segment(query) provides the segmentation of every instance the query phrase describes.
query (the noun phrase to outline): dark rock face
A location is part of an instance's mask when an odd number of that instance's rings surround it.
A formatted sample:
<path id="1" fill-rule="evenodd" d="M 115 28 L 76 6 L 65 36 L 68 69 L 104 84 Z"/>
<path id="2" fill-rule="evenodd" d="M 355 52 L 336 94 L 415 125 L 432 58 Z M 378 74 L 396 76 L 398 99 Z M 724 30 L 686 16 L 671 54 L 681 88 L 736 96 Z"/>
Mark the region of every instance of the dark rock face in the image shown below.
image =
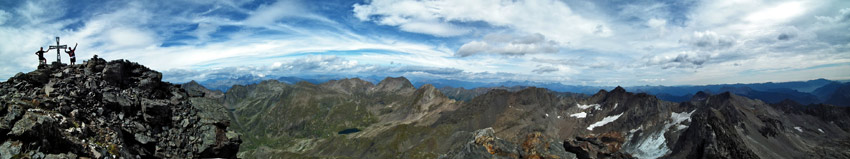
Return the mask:
<path id="1" fill-rule="evenodd" d="M 190 97 L 199 97 L 218 98 L 222 98 L 224 95 L 224 93 L 220 91 L 216 90 L 217 91 L 210 90 L 200 85 L 200 84 L 193 80 L 188 83 L 186 83 L 179 86 L 184 89 Z"/>
<path id="2" fill-rule="evenodd" d="M 675 158 L 681 157 L 690 158 L 759 158 L 752 150 L 748 149 L 744 142 L 739 134 L 735 133 L 731 125 L 725 122 L 731 122 L 724 120 L 722 116 L 709 111 L 702 111 L 694 114 L 693 121 L 690 127 L 679 140 L 682 141 L 673 150 Z"/>
<path id="3" fill-rule="evenodd" d="M 229 120 L 215 120 L 202 116 L 205 110 L 194 107 L 188 98 L 199 92 L 188 93 L 178 86 L 161 81 L 162 75 L 141 65 L 124 60 L 106 61 L 99 58 L 93 58 L 79 65 L 69 66 L 57 64 L 27 73 L 21 73 L 0 84 L 0 154 L 0 158 L 24 157 L 29 158 L 75 158 L 79 157 L 102 158 L 194 158 L 205 157 L 234 158 L 241 142 L 240 135 L 228 130 Z"/>
<path id="4" fill-rule="evenodd" d="M 606 133 L 596 136 L 591 135 L 586 137 L 577 137 L 564 141 L 564 147 L 566 151 L 576 154 L 577 158 L 582 159 L 609 158 L 633 158 L 632 156 L 624 153 L 620 152 L 621 147 L 625 139 L 622 133 L 614 132 L 609 132 L 611 133 Z"/>

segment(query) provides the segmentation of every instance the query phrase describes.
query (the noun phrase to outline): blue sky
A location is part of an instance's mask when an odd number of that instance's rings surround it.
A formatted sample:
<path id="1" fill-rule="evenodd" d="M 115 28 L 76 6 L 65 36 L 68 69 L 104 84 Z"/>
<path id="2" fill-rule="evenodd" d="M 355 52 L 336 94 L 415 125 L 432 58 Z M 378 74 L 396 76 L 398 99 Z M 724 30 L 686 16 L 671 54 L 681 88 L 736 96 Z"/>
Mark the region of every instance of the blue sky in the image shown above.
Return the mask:
<path id="1" fill-rule="evenodd" d="M 266 77 L 288 76 L 315 77 L 403 76 L 424 79 L 442 79 L 485 82 L 519 81 L 552 82 L 570 85 L 675 85 L 767 82 L 808 80 L 819 78 L 838 80 L 850 79 L 850 21 L 850 0 L 717 0 L 621 1 L 497 0 L 432 0 L 310 1 L 306 0 L 254 1 L 175 0 L 171 1 L 72 1 L 28 0 L 30 1 L 0 1 L 0 81 L 20 72 L 32 71 L 37 65 L 36 49 L 55 43 L 53 36 L 61 36 L 63 44 L 79 43 L 78 62 L 96 55 L 108 59 L 127 59 L 163 72 L 165 80 L 173 82 L 247 76 Z M 55 61 L 55 55 L 47 54 L 48 61 Z"/>

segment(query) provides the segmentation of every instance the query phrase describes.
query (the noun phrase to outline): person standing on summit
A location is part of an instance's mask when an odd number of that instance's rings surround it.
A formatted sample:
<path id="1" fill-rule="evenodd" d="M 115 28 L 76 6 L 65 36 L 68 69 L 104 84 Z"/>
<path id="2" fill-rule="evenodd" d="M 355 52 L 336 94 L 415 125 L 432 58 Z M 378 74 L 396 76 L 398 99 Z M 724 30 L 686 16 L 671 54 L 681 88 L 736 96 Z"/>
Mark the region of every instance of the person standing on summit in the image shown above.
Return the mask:
<path id="1" fill-rule="evenodd" d="M 72 48 L 66 48 L 65 52 L 69 55 L 70 59 L 70 64 L 73 65 L 75 64 L 75 52 L 77 45 L 75 42 L 75 46 Z"/>
<path id="2" fill-rule="evenodd" d="M 35 52 L 36 56 L 37 54 L 39 58 L 39 65 L 45 65 L 46 63 L 46 58 L 44 58 L 44 53 L 45 53 L 50 50 L 52 49 L 44 50 L 42 46 L 39 51 Z"/>

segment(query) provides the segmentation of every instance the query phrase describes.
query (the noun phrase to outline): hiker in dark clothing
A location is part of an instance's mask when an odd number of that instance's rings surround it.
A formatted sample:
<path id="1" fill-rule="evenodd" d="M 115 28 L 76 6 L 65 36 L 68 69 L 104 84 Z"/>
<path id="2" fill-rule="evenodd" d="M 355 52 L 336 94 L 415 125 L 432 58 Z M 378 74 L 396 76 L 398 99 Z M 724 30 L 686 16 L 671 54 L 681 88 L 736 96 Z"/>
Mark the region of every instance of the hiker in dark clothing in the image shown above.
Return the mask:
<path id="1" fill-rule="evenodd" d="M 36 56 L 37 54 L 39 58 L 39 63 L 40 65 L 44 65 L 48 63 L 46 63 L 46 58 L 44 58 L 43 54 L 50 50 L 52 49 L 44 50 L 42 46 L 39 51 L 35 52 Z"/>
<path id="2" fill-rule="evenodd" d="M 70 56 L 70 64 L 73 65 L 75 64 L 75 58 L 76 60 L 75 56 L 76 44 L 75 44 L 74 48 L 66 48 L 65 52 Z M 69 49 L 71 50 L 68 50 Z"/>

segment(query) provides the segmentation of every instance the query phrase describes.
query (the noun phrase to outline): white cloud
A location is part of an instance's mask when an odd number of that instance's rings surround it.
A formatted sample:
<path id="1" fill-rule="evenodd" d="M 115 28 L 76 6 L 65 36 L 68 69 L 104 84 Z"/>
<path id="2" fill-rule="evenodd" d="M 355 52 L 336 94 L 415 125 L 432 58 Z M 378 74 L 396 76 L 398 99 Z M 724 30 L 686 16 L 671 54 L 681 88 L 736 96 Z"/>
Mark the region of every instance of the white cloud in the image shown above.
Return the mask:
<path id="1" fill-rule="evenodd" d="M 461 27 L 451 24 L 447 23 L 431 22 L 410 22 L 404 23 L 399 25 L 399 28 L 404 31 L 411 32 L 429 34 L 441 37 L 445 37 L 456 36 L 466 34 L 470 32 L 470 30 L 466 28 Z"/>
<path id="2" fill-rule="evenodd" d="M 817 19 L 823 21 L 831 23 L 847 22 L 850 21 L 850 8 L 844 8 L 840 10 L 839 9 L 839 14 L 835 16 L 816 16 Z"/>
<path id="3" fill-rule="evenodd" d="M 3 10 L 0 10 L 0 25 L 3 25 L 11 16 L 11 14 L 10 13 Z"/>
<path id="4" fill-rule="evenodd" d="M 720 83 L 794 79 L 801 80 L 824 77 L 845 78 L 850 76 L 842 71 L 850 61 L 850 34 L 846 34 L 850 25 L 850 2 L 838 0 L 816 1 L 810 0 L 750 1 L 728 0 L 711 1 L 645 2 L 608 3 L 603 1 L 569 1 L 547 0 L 510 1 L 488 0 L 453 1 L 445 0 L 421 1 L 407 0 L 397 1 L 377 0 L 340 8 L 310 6 L 313 1 L 278 1 L 258 6 L 245 4 L 249 1 L 178 1 L 178 6 L 157 2 L 106 3 L 85 11 L 83 15 L 70 15 L 65 8 L 47 5 L 58 1 L 23 1 L 0 12 L 0 39 L 15 39 L 0 44 L 1 75 L 12 76 L 16 72 L 34 69 L 36 61 L 32 54 L 38 47 L 52 44 L 52 38 L 59 35 L 66 44 L 80 43 L 79 56 L 84 58 L 96 54 L 109 59 L 123 58 L 136 61 L 159 70 L 178 69 L 200 70 L 212 68 L 276 66 L 283 68 L 287 62 L 312 54 L 333 54 L 352 62 L 326 68 L 330 70 L 370 70 L 393 62 L 404 70 L 435 78 L 457 78 L 494 81 L 503 80 L 553 81 L 568 84 L 616 85 Z M 373 28 L 374 24 L 396 27 L 402 31 L 436 36 L 408 36 Z M 334 17 L 338 14 L 351 14 L 360 21 Z M 268 77 L 274 74 L 258 71 Z M 161 46 L 170 42 L 179 44 Z"/>
<path id="5" fill-rule="evenodd" d="M 207 23 L 203 22 L 198 24 L 198 28 L 195 31 L 195 35 L 198 39 L 198 40 L 202 42 L 206 42 L 210 40 L 210 34 L 213 33 L 218 30 L 218 25 L 213 23 Z"/>
<path id="6" fill-rule="evenodd" d="M 614 35 L 608 24 L 602 21 L 586 18 L 573 12 L 571 8 L 561 1 L 549 0 L 507 1 L 483 0 L 461 1 L 440 0 L 436 1 L 417 1 L 407 0 L 403 1 L 375 0 L 365 4 L 354 4 L 354 16 L 363 21 L 373 21 L 380 24 L 402 27 L 407 24 L 414 23 L 425 23 L 432 24 L 437 21 L 443 25 L 452 26 L 456 23 L 473 22 L 485 22 L 491 25 L 496 26 L 513 28 L 521 32 L 542 34 L 560 43 L 573 43 L 575 47 L 583 47 L 585 38 L 604 37 Z M 424 28 L 412 29 L 405 29 L 405 31 L 429 34 L 439 36 L 464 35 L 447 33 Z"/>
<path id="7" fill-rule="evenodd" d="M 328 23 L 336 23 L 334 21 L 322 16 L 315 14 L 308 10 L 301 4 L 297 1 L 293 0 L 280 0 L 276 2 L 269 5 L 261 5 L 255 10 L 251 12 L 249 17 L 244 20 L 244 23 L 248 25 L 261 26 L 269 26 L 276 23 L 281 20 L 285 20 L 285 18 L 301 18 L 314 20 L 323 22 Z"/>
<path id="8" fill-rule="evenodd" d="M 532 34 L 523 36 L 519 36 L 508 34 L 490 34 L 484 37 L 483 41 L 472 41 L 461 46 L 458 50 L 455 55 L 463 57 L 479 54 L 491 54 L 514 55 L 534 54 L 543 53 L 554 53 L 559 52 L 558 43 L 550 40 L 546 40 L 544 36 L 540 34 Z"/>
<path id="9" fill-rule="evenodd" d="M 748 22 L 755 24 L 761 25 L 765 25 L 780 24 L 788 21 L 804 12 L 806 8 L 804 8 L 802 2 L 796 1 L 786 2 L 767 8 L 759 10 L 746 16 L 745 19 Z"/>
<path id="10" fill-rule="evenodd" d="M 547 66 L 540 66 L 536 69 L 532 70 L 532 72 L 539 74 L 554 72 L 559 71 L 559 69 L 555 67 Z"/>
<path id="11" fill-rule="evenodd" d="M 108 39 L 108 45 L 103 48 L 110 49 L 119 49 L 134 48 L 145 47 L 158 44 L 158 40 L 156 40 L 155 34 L 150 32 L 151 31 L 136 28 L 126 27 L 119 27 L 117 28 L 112 28 L 105 32 L 105 35 Z"/>
<path id="12" fill-rule="evenodd" d="M 717 33 L 710 31 L 698 31 L 693 33 L 693 35 L 684 39 L 684 41 L 695 47 L 699 49 L 710 50 L 716 50 L 728 48 L 733 46 L 737 42 L 734 38 L 717 34 Z"/>
<path id="13" fill-rule="evenodd" d="M 664 27 L 667 23 L 668 22 L 664 19 L 652 18 L 647 21 L 647 25 L 653 28 L 659 28 L 659 29 Z"/>

